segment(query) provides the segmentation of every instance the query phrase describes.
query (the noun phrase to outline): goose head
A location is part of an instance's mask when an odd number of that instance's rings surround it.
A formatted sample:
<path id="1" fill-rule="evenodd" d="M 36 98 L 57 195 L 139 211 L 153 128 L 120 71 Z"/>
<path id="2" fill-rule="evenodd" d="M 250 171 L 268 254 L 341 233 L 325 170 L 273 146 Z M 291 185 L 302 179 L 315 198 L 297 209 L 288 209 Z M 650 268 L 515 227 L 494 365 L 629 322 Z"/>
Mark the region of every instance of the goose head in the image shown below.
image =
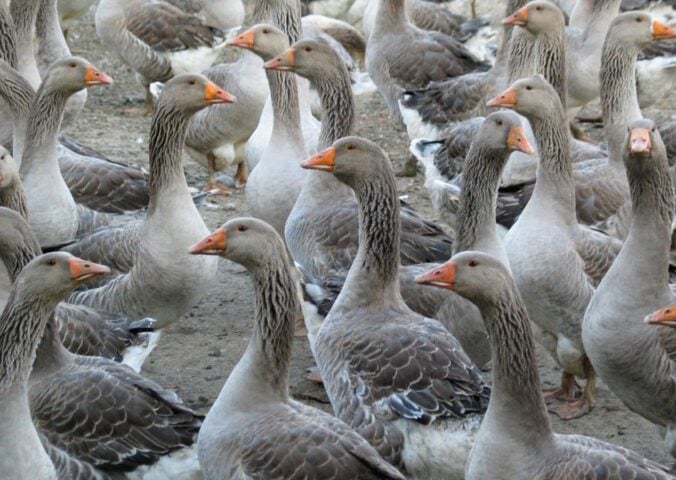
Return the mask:
<path id="1" fill-rule="evenodd" d="M 513 25 L 522 27 L 534 34 L 551 31 L 557 28 L 563 29 L 565 26 L 565 18 L 563 12 L 555 5 L 547 1 L 541 0 L 537 0 L 529 3 L 506 18 L 501 22 L 506 25 Z"/>
<path id="2" fill-rule="evenodd" d="M 227 44 L 252 51 L 257 55 L 267 61 L 271 59 L 285 50 L 289 47 L 289 41 L 288 37 L 283 31 L 276 27 L 268 24 L 259 24 L 254 26 L 237 36 L 227 41 Z"/>
<path id="3" fill-rule="evenodd" d="M 527 139 L 521 123 L 521 117 L 515 113 L 510 111 L 500 111 L 494 112 L 487 116 L 478 133 L 476 141 L 485 148 L 496 151 L 520 151 L 527 154 L 534 154 L 534 149 L 530 144 Z"/>
<path id="4" fill-rule="evenodd" d="M 506 90 L 499 94 L 488 102 L 486 106 L 493 107 L 500 107 L 512 109 L 525 116 L 532 118 L 544 118 L 552 116 L 556 109 L 558 102 L 558 108 L 560 108 L 560 101 L 556 92 L 549 82 L 541 75 L 536 75 L 525 78 L 516 81 Z"/>
<path id="5" fill-rule="evenodd" d="M 287 71 L 292 71 L 302 76 L 311 80 L 327 75 L 327 71 L 340 60 L 331 46 L 325 41 L 317 39 L 304 39 L 297 42 L 281 54 L 275 57 L 264 64 L 264 68 Z"/>
<path id="6" fill-rule="evenodd" d="M 4 189 L 14 184 L 19 178 L 19 172 L 18 167 L 12 156 L 9 153 L 4 147 L 0 146 L 0 190 Z"/>
<path id="7" fill-rule="evenodd" d="M 158 105 L 165 105 L 170 104 L 176 109 L 190 113 L 194 113 L 210 105 L 228 103 L 234 103 L 236 98 L 218 86 L 203 75 L 199 74 L 183 74 L 175 77 L 165 84 L 164 88 L 158 100 Z"/>
<path id="8" fill-rule="evenodd" d="M 389 166 L 385 164 L 390 161 L 383 150 L 376 144 L 366 139 L 354 136 L 339 139 L 330 147 L 301 163 L 302 168 L 334 173 L 337 179 L 346 184 L 353 187 L 362 179 L 367 179 L 378 175 Z"/>
<path id="9" fill-rule="evenodd" d="M 72 93 L 98 85 L 109 85 L 113 83 L 113 79 L 95 67 L 85 59 L 78 57 L 65 57 L 55 62 L 50 66 L 43 83 L 52 89 Z"/>
<path id="10" fill-rule="evenodd" d="M 629 12 L 618 15 L 612 22 L 609 29 L 606 44 L 611 40 L 629 48 L 636 48 L 640 49 L 655 41 L 667 40 L 676 38 L 676 29 L 670 27 L 652 18 L 649 14 L 639 11 L 634 12 Z"/>
<path id="11" fill-rule="evenodd" d="M 635 173 L 646 172 L 653 172 L 653 165 L 656 163 L 666 159 L 666 150 L 660 134 L 654 122 L 649 119 L 639 119 L 632 122 L 627 130 L 624 155 L 623 156 L 625 164 L 628 170 Z"/>
<path id="12" fill-rule="evenodd" d="M 265 263 L 267 259 L 277 254 L 286 256 L 284 244 L 275 230 L 266 222 L 253 218 L 242 217 L 230 220 L 217 229 L 211 234 L 191 247 L 189 253 L 195 255 L 215 255 L 223 257 L 249 268 L 255 267 Z"/>
<path id="13" fill-rule="evenodd" d="M 110 272 L 108 267 L 81 259 L 65 252 L 55 252 L 38 256 L 26 265 L 14 283 L 25 292 L 36 297 L 58 302 L 64 299 L 78 286 L 92 279 Z"/>
<path id="14" fill-rule="evenodd" d="M 648 315 L 644 318 L 644 322 L 648 324 L 655 325 L 667 326 L 672 328 L 676 328 L 676 303 L 673 303 L 668 306 L 659 310 Z"/>
<path id="15" fill-rule="evenodd" d="M 444 264 L 415 278 L 416 283 L 455 291 L 462 296 L 478 304 L 498 304 L 504 292 L 512 288 L 513 281 L 509 272 L 506 268 L 497 258 L 484 253 L 473 251 L 465 251 L 454 256 Z"/>

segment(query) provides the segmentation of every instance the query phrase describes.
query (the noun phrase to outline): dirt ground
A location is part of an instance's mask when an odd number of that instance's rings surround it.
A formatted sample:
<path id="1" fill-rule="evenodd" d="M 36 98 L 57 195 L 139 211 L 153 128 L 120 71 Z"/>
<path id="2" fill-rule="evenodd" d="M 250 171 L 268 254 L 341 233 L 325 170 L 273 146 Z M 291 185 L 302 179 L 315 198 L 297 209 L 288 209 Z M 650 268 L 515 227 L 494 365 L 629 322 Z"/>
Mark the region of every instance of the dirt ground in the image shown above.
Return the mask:
<path id="1" fill-rule="evenodd" d="M 203 413 L 207 412 L 231 371 L 244 351 L 252 329 L 253 299 L 250 281 L 245 270 L 232 262 L 221 260 L 218 281 L 192 311 L 164 332 L 159 345 L 144 365 L 143 373 L 167 388 L 176 390 L 187 404 Z M 147 148 L 150 118 L 131 118 L 123 115 L 124 108 L 142 106 L 143 93 L 132 72 L 102 45 L 95 32 L 91 11 L 80 26 L 72 31 L 71 44 L 75 53 L 86 58 L 113 77 L 116 83 L 110 87 L 90 89 L 86 107 L 75 124 L 68 127 L 67 132 L 85 144 L 97 149 L 116 160 L 147 167 Z M 664 462 L 669 461 L 655 428 L 649 422 L 627 410 L 602 383 L 599 387 L 597 407 L 589 415 L 566 423 L 552 417 L 553 428 L 556 432 L 585 434 L 633 449 L 650 458 Z M 388 153 L 397 171 L 408 156 L 408 140 L 404 132 L 394 130 L 379 94 L 373 94 L 357 99 L 357 134 L 378 142 Z M 292 397 L 330 412 L 328 400 L 322 388 L 305 380 L 306 370 L 314 364 L 305 338 L 296 338 L 294 348 L 290 386 Z M 249 214 L 242 191 L 228 197 L 210 197 L 209 204 L 200 209 L 209 228 L 216 228 L 230 218 Z M 423 186 L 423 176 L 419 174 L 415 178 L 399 178 L 400 193 L 409 196 L 409 201 L 427 217 L 434 218 L 428 196 Z M 539 364 L 545 386 L 554 386 L 558 382 L 560 371 L 546 354 L 540 351 Z M 206 181 L 206 170 L 186 158 L 185 169 L 189 184 L 201 189 Z"/>

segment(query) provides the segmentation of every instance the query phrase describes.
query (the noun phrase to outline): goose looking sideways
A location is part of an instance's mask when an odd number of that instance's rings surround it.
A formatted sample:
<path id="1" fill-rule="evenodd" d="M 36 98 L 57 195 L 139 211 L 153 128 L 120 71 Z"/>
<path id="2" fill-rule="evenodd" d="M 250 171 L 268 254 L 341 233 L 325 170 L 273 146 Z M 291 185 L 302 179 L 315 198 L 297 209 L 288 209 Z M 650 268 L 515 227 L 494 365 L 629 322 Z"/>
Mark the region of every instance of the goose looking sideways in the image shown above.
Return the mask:
<path id="1" fill-rule="evenodd" d="M 672 302 L 675 298 L 670 288 L 668 271 L 674 209 L 674 191 L 664 145 L 653 121 L 642 119 L 632 123 L 626 138 L 624 158 L 632 197 L 633 218 L 628 236 L 619 255 L 598 287 L 584 317 L 582 336 L 586 350 L 593 366 L 603 380 L 628 408 L 657 425 L 664 433 L 667 452 L 676 457 L 676 381 L 673 351 L 666 348 L 676 343 L 676 330 L 647 325 L 642 321 L 646 315 Z M 666 343 L 660 339 L 664 334 L 669 339 Z"/>
<path id="2" fill-rule="evenodd" d="M 203 424 L 198 439 L 199 458 L 207 480 L 263 478 L 364 479 L 404 479 L 401 474 L 381 458 L 372 446 L 339 419 L 289 398 L 289 373 L 294 326 L 299 310 L 298 298 L 293 273 L 284 242 L 272 227 L 257 219 L 239 218 L 230 221 L 190 249 L 190 253 L 222 256 L 246 267 L 252 277 L 255 295 L 255 319 L 252 337 L 242 359 L 233 370 Z M 269 458 L 278 459 L 270 463 Z"/>
<path id="3" fill-rule="evenodd" d="M 418 282 L 452 290 L 476 304 L 480 309 L 491 341 L 493 382 L 490 402 L 469 458 L 465 480 L 570 480 L 574 479 L 601 480 L 611 478 L 619 480 L 665 480 L 674 478 L 666 468 L 630 450 L 582 435 L 563 435 L 554 433 L 540 391 L 536 352 L 527 311 L 516 284 L 502 262 L 491 256 L 478 252 L 468 251 L 456 255 L 444 265 L 417 278 Z"/>
<path id="4" fill-rule="evenodd" d="M 109 268 L 82 260 L 65 253 L 53 253 L 38 257 L 29 263 L 17 278 L 7 305 L 0 316 L 0 401 L 0 466 L 5 478 L 19 480 L 31 478 L 48 480 L 57 479 L 54 466 L 43 448 L 31 418 L 28 394 L 28 381 L 40 339 L 58 303 L 64 300 L 77 286 L 90 279 L 109 272 Z"/>
<path id="5" fill-rule="evenodd" d="M 413 479 L 464 479 L 465 462 L 489 395 L 489 389 L 482 380 L 479 370 L 466 355 L 458 341 L 438 322 L 415 313 L 407 307 L 401 296 L 398 276 L 400 230 L 399 204 L 394 173 L 387 155 L 373 142 L 357 137 L 345 137 L 303 163 L 304 168 L 318 170 L 334 176 L 354 190 L 359 206 L 359 248 L 344 285 L 333 307 L 319 329 L 314 349 L 314 355 L 335 413 L 371 443 L 383 457 Z"/>
<path id="6" fill-rule="evenodd" d="M 569 135 L 566 116 L 557 92 L 542 76 L 538 75 L 517 81 L 508 89 L 490 101 L 487 105 L 512 108 L 530 120 L 538 145 L 539 159 L 533 195 L 517 221 L 505 237 L 505 245 L 515 280 L 529 311 L 529 316 L 536 326 L 536 339 L 544 346 L 563 369 L 561 387 L 548 392 L 550 397 L 565 399 L 566 404 L 551 409 L 564 419 L 576 418 L 588 412 L 595 404 L 595 373 L 585 354 L 581 332 L 584 312 L 594 292 L 594 288 L 616 255 L 618 247 L 611 238 L 579 225 L 576 220 L 574 181 L 569 149 Z M 575 401 L 575 375 L 588 380 L 582 398 Z"/>
<path id="7" fill-rule="evenodd" d="M 648 324 L 655 325 L 662 325 L 667 326 L 672 328 L 676 328 L 676 303 L 669 304 L 669 306 L 652 313 L 648 315 L 644 318 L 644 322 Z"/>

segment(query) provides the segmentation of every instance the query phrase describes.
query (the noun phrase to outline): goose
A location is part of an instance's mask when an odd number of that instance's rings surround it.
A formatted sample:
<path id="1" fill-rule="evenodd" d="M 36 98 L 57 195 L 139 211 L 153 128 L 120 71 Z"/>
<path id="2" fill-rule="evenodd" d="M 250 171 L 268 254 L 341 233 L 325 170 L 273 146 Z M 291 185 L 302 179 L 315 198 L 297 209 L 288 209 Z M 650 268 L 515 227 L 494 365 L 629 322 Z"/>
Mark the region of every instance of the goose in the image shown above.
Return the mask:
<path id="1" fill-rule="evenodd" d="M 676 328 L 676 315 L 674 312 L 676 308 L 676 304 L 674 302 L 668 306 L 654 312 L 644 317 L 644 322 L 647 324 L 665 326 L 672 328 Z"/>
<path id="2" fill-rule="evenodd" d="M 224 30 L 232 29 L 243 24 L 245 14 L 244 3 L 240 0 L 166 0 L 170 3 L 187 13 L 199 16 L 203 20 L 205 24 L 211 27 Z"/>
<path id="3" fill-rule="evenodd" d="M 651 461 L 628 449 L 585 436 L 558 434 L 553 432 L 544 401 L 539 390 L 540 381 L 537 366 L 536 352 L 527 309 L 516 283 L 503 263 L 490 255 L 481 252 L 467 251 L 456 255 L 444 265 L 419 277 L 419 282 L 454 291 L 473 302 L 480 308 L 491 342 L 493 373 L 492 391 L 488 408 L 468 460 L 465 479 L 470 480 L 566 480 L 575 478 L 596 479 L 612 478 L 623 479 L 672 479 L 668 468 Z"/>
<path id="4" fill-rule="evenodd" d="M 74 293 L 70 302 L 113 313 L 121 313 L 135 319 L 149 317 L 156 320 L 155 328 L 162 329 L 176 320 L 200 300 L 206 293 L 216 274 L 217 266 L 215 258 L 188 256 L 185 249 L 209 233 L 191 197 L 182 167 L 181 154 L 184 144 L 184 135 L 193 114 L 209 105 L 235 101 L 233 97 L 200 74 L 187 74 L 175 77 L 166 84 L 157 104 L 152 118 L 149 147 L 150 181 L 150 203 L 144 219 L 130 225 L 127 232 L 113 231 L 109 237 L 102 235 L 101 241 L 135 253 L 130 271 L 97 288 Z"/>
<path id="5" fill-rule="evenodd" d="M 320 15 L 306 15 L 301 18 L 302 27 L 305 37 L 311 38 L 320 34 L 328 35 L 337 42 L 345 49 L 356 64 L 357 68 L 363 68 L 366 45 L 366 39 L 360 30 L 344 21 Z"/>
<path id="6" fill-rule="evenodd" d="M 536 337 L 563 369 L 561 387 L 548 392 L 548 399 L 563 398 L 568 402 L 550 409 L 566 421 L 588 413 L 595 406 L 595 375 L 582 343 L 582 318 L 596 286 L 618 253 L 619 244 L 610 237 L 591 229 L 581 227 L 575 217 L 574 179 L 569 151 L 569 135 L 564 109 L 554 88 L 540 75 L 518 80 L 508 89 L 488 102 L 489 106 L 510 108 L 525 116 L 531 124 L 538 143 L 539 162 L 533 195 L 516 222 L 505 236 L 505 245 L 515 281 L 529 310 L 529 316 L 537 327 L 535 331 Z M 575 400 L 575 376 L 587 378 L 587 382 L 581 399 Z M 533 258 L 539 261 L 534 265 Z"/>
<path id="7" fill-rule="evenodd" d="M 270 89 L 270 96 L 274 113 L 274 124 L 270 140 L 258 163 L 250 174 L 245 191 L 247 202 L 253 215 L 271 225 L 283 236 L 284 226 L 302 186 L 304 172 L 298 167 L 301 160 L 307 156 L 300 123 L 300 116 L 297 84 L 294 76 L 268 69 L 266 73 Z M 289 36 L 282 30 L 270 24 L 258 24 L 232 40 L 233 45 L 251 50 L 266 61 L 271 59 L 289 47 Z M 286 28 L 295 33 L 298 28 L 298 18 L 293 14 L 291 19 L 283 20 L 290 22 Z"/>
<path id="8" fill-rule="evenodd" d="M 78 20 L 86 14 L 90 8 L 95 2 L 95 0 L 58 0 L 57 5 L 58 6 L 59 20 L 63 33 L 65 39 L 68 40 L 68 31 L 76 25 Z"/>
<path id="9" fill-rule="evenodd" d="M 230 375 L 203 424 L 198 439 L 199 458 L 206 479 L 287 478 L 299 477 L 322 479 L 362 478 L 367 479 L 405 479 L 396 469 L 384 461 L 372 446 L 343 422 L 326 413 L 289 398 L 289 371 L 295 321 L 299 308 L 293 271 L 282 239 L 272 227 L 259 220 L 251 218 L 235 218 L 189 249 L 192 254 L 221 256 L 244 266 L 251 274 L 256 298 L 254 330 L 246 352 Z M 264 460 L 271 457 L 280 458 L 274 462 Z"/>
<path id="10" fill-rule="evenodd" d="M 18 62 L 17 57 L 17 40 L 14 25 L 7 2 L 0 2 L 0 59 L 15 68 Z M 0 122 L 0 145 L 8 145 L 11 141 L 13 126 L 9 118 L 3 118 Z M 0 102 L 0 111 L 11 111 L 11 108 Z M 11 118 L 11 115 L 6 116 Z"/>
<path id="11" fill-rule="evenodd" d="M 366 50 L 366 65 L 368 73 L 383 97 L 391 114 L 400 125 L 403 121 L 398 106 L 398 95 L 402 88 L 421 88 L 433 81 L 437 81 L 463 74 L 485 66 L 458 41 L 453 38 L 440 33 L 423 31 L 411 25 L 406 15 L 404 0 L 378 0 L 377 18 L 374 29 L 369 38 Z"/>
<path id="12" fill-rule="evenodd" d="M 3 207 L 14 210 L 24 218 L 27 218 L 27 211 L 25 194 L 23 188 L 19 174 L 19 169 L 13 158 L 5 148 L 0 145 L 0 207 Z"/>
<path id="13" fill-rule="evenodd" d="M 31 103 L 27 119 L 27 129 L 24 140 L 20 142 L 24 149 L 21 154 L 20 171 L 27 199 L 27 207 L 29 222 L 42 246 L 53 246 L 72 240 L 79 231 L 86 231 L 94 226 L 83 224 L 85 217 L 81 217 L 73 197 L 64 181 L 59 169 L 57 151 L 57 136 L 66 102 L 72 94 L 82 89 L 98 85 L 107 85 L 112 83 L 112 79 L 85 60 L 77 57 L 67 57 L 53 64 Z M 107 223 L 105 216 L 101 215 L 103 222 Z"/>
<path id="14" fill-rule="evenodd" d="M 672 456 L 676 456 L 674 401 L 675 380 L 673 376 L 674 360 L 659 339 L 662 329 L 649 326 L 641 321 L 648 314 L 674 301 L 668 281 L 668 270 L 674 203 L 674 191 L 666 157 L 664 145 L 652 120 L 642 119 L 631 123 L 625 142 L 624 159 L 632 195 L 633 215 L 630 231 L 619 255 L 599 285 L 587 309 L 582 326 L 582 339 L 592 364 L 602 379 L 627 407 L 657 425 L 664 432 L 666 449 Z M 620 345 L 623 353 L 618 355 Z M 668 335 L 673 340 L 672 330 Z"/>
<path id="15" fill-rule="evenodd" d="M 7 305 L 0 316 L 0 343 L 2 347 L 0 394 L 1 401 L 0 444 L 0 466 L 6 478 L 15 480 L 33 478 L 56 480 L 57 476 L 55 468 L 42 445 L 37 431 L 32 421 L 29 405 L 29 394 L 28 381 L 40 340 L 56 306 L 60 302 L 80 284 L 108 271 L 106 267 L 73 257 L 66 253 L 52 253 L 37 257 L 28 264 L 17 278 Z"/>
<path id="16" fill-rule="evenodd" d="M 161 0 L 100 0 L 95 14 L 96 32 L 104 43 L 114 50 L 123 62 L 135 71 L 146 92 L 145 113 L 149 115 L 152 110 L 152 96 L 150 92 L 150 83 L 157 81 L 165 82 L 176 75 L 186 73 L 199 73 L 218 61 L 220 52 L 226 44 L 223 42 L 219 43 L 221 32 L 205 24 L 200 17 L 186 13 L 181 9 Z M 133 114 L 140 112 L 128 111 Z"/>
<path id="17" fill-rule="evenodd" d="M 398 279 L 399 219 L 395 177 L 387 155 L 375 144 L 362 138 L 347 137 L 337 141 L 329 148 L 303 162 L 303 167 L 333 175 L 354 190 L 359 205 L 360 235 L 358 252 L 342 289 L 333 307 L 319 329 L 315 343 L 314 355 L 335 414 L 368 440 L 382 456 L 410 478 L 463 478 L 465 462 L 489 395 L 489 389 L 482 380 L 478 369 L 467 356 L 458 341 L 438 322 L 415 313 L 402 301 Z"/>

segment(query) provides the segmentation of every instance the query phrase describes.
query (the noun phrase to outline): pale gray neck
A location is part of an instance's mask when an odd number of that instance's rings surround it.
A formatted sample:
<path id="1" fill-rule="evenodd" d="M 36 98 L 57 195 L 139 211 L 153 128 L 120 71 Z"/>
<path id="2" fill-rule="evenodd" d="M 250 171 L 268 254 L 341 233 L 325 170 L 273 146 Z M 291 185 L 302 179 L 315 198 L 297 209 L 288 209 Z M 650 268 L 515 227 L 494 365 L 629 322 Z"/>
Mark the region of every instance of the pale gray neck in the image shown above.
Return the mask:
<path id="1" fill-rule="evenodd" d="M 57 139 L 67 100 L 74 92 L 50 88 L 47 77 L 37 92 L 31 104 L 27 123 L 29 127 L 25 137 L 24 151 L 22 155 L 20 169 L 22 177 L 39 163 L 57 162 Z"/>
<path id="2" fill-rule="evenodd" d="M 60 339 L 54 316 L 46 324 L 42 338 L 37 348 L 36 355 L 31 374 L 31 379 L 40 378 L 49 374 L 57 370 L 68 363 L 72 354 L 64 347 Z"/>
<path id="3" fill-rule="evenodd" d="M 407 26 L 408 22 L 405 6 L 405 0 L 373 0 L 378 2 L 376 22 L 374 28 L 374 33 L 379 32 L 389 32 L 403 29 Z"/>
<path id="4" fill-rule="evenodd" d="M 546 32 L 539 33 L 536 40 L 537 60 L 536 73 L 542 74 L 546 80 L 550 83 L 560 98 L 564 111 L 565 111 L 567 102 L 566 69 L 566 62 L 563 24 Z"/>
<path id="5" fill-rule="evenodd" d="M 621 0 L 586 0 L 576 2 L 569 19 L 569 26 L 576 28 L 584 28 L 583 38 L 591 38 L 599 35 L 602 40 L 610 24 L 619 11 Z"/>
<path id="6" fill-rule="evenodd" d="M 532 126 L 538 144 L 539 160 L 536 173 L 536 181 L 532 200 L 539 199 L 556 208 L 557 212 L 569 223 L 575 223 L 575 190 L 572 166 L 570 159 L 570 143 L 566 117 L 558 98 L 552 98 L 555 108 L 547 115 L 527 116 Z"/>
<path id="7" fill-rule="evenodd" d="M 499 184 L 502 170 L 510 152 L 503 149 L 498 150 L 488 148 L 475 141 L 470 148 L 465 161 L 462 193 L 458 210 L 457 231 L 454 246 L 454 254 L 469 250 L 475 250 L 478 240 L 496 235 L 495 216 Z"/>
<path id="8" fill-rule="evenodd" d="M 36 20 L 36 32 L 38 36 L 38 67 L 43 76 L 53 62 L 65 56 L 70 55 L 70 51 L 66 42 L 59 24 L 59 20 L 57 5 L 57 0 L 42 0 L 42 4 Z"/>
<path id="9" fill-rule="evenodd" d="M 512 31 L 509 48 L 508 79 L 508 85 L 519 79 L 532 75 L 535 71 L 536 52 L 535 48 L 534 37 L 527 31 L 521 28 L 516 27 L 512 27 Z"/>
<path id="10" fill-rule="evenodd" d="M 157 208 L 158 196 L 163 189 L 178 184 L 187 186 L 182 163 L 182 152 L 189 122 L 193 114 L 177 108 L 167 102 L 162 100 L 156 105 L 151 125 L 149 141 L 149 187 L 150 193 L 149 214 Z"/>
<path id="11" fill-rule="evenodd" d="M 253 20 L 255 24 L 264 23 L 270 23 L 286 33 L 289 38 L 290 44 L 294 43 L 302 37 L 301 14 L 300 2 L 297 0 L 255 0 L 253 10 Z"/>
<path id="12" fill-rule="evenodd" d="M 40 76 L 35 57 L 33 41 L 36 35 L 36 30 L 35 26 L 41 0 L 12 0 L 10 4 L 10 10 L 16 31 L 17 61 L 17 66 L 19 71 L 29 82 L 33 88 L 38 88 L 40 81 Z"/>
<path id="13" fill-rule="evenodd" d="M 0 97 L 5 101 L 14 117 L 13 146 L 13 157 L 18 166 L 21 165 L 31 103 L 35 93 L 30 84 L 16 71 L 4 70 L 0 80 Z"/>
<path id="14" fill-rule="evenodd" d="M 16 285 L 4 310 L 0 316 L 0 393 L 14 387 L 26 384 L 36 355 L 36 351 L 46 325 L 50 319 L 58 302 L 37 296 L 21 287 Z"/>
<path id="15" fill-rule="evenodd" d="M 348 273 L 343 291 L 357 291 L 366 302 L 376 302 L 385 298 L 400 298 L 398 275 L 399 266 L 400 232 L 399 202 L 394 174 L 386 167 L 379 171 L 372 172 L 369 178 L 359 179 L 353 187 L 359 206 L 359 245 L 357 254 Z"/>
<path id="16" fill-rule="evenodd" d="M 17 175 L 9 185 L 0 189 L 0 207 L 8 208 L 17 212 L 26 220 L 28 219 L 25 193 L 21 182 Z"/>
<path id="17" fill-rule="evenodd" d="M 487 413 L 484 422 L 499 424 L 528 445 L 539 447 L 541 442 L 551 435 L 551 425 L 540 390 L 540 380 L 537 368 L 537 357 L 530 324 L 525 307 L 513 283 L 511 288 L 503 291 L 498 304 L 489 304 L 475 301 L 483 316 L 491 347 L 492 369 L 492 390 Z"/>
<path id="18" fill-rule="evenodd" d="M 512 35 L 514 28 L 505 25 L 501 25 L 502 33 L 502 40 L 496 55 L 495 65 L 501 69 L 506 67 L 509 61 L 510 44 Z M 511 0 L 507 2 L 503 19 L 512 14 L 528 2 L 521 0 Z"/>
<path id="19" fill-rule="evenodd" d="M 603 47 L 600 74 L 600 96 L 603 113 L 605 134 L 608 142 L 609 159 L 621 165 L 622 153 L 627 126 L 633 121 L 642 117 L 637 97 L 635 73 L 637 56 L 640 50 L 630 42 L 623 41 L 622 37 L 623 33 L 610 30 Z"/>
<path id="20" fill-rule="evenodd" d="M 266 73 L 270 89 L 270 95 L 273 111 L 273 124 L 272 135 L 284 141 L 291 141 L 297 144 L 303 144 L 303 137 L 300 125 L 300 112 L 299 103 L 298 86 L 295 75 L 290 75 L 284 72 L 272 70 L 267 70 Z"/>
<path id="21" fill-rule="evenodd" d="M 349 75 L 347 70 L 342 63 L 332 70 L 330 75 L 312 80 L 316 87 L 320 97 L 322 109 L 321 118 L 321 130 L 319 138 L 319 149 L 322 150 L 331 146 L 335 141 L 351 134 L 353 129 L 355 106 L 352 94 Z"/>
<path id="22" fill-rule="evenodd" d="M 14 24 L 8 8 L 5 4 L 0 4 L 0 59 L 4 60 L 13 68 L 17 68 L 17 39 Z"/>

